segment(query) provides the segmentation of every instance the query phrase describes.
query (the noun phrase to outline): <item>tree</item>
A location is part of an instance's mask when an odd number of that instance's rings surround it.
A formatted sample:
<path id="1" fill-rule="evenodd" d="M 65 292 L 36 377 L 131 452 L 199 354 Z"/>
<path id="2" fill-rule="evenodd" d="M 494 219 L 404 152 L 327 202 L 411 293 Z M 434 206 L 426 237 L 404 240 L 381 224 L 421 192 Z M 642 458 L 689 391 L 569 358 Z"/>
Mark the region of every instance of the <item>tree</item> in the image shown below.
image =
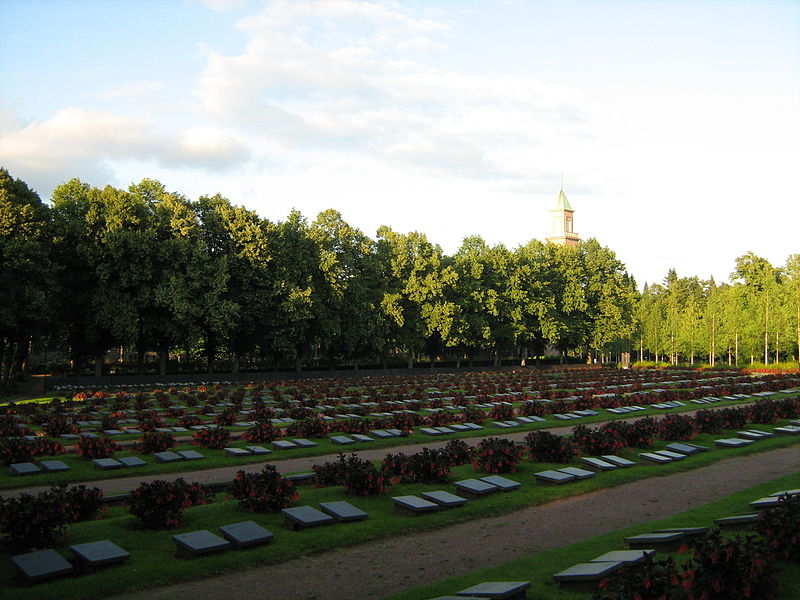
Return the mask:
<path id="1" fill-rule="evenodd" d="M 13 179 L 6 169 L 0 167 L 0 281 L 4 282 L 0 288 L 0 393 L 6 393 L 14 382 L 22 377 L 32 340 L 36 336 L 44 334 L 52 314 L 52 278 L 56 270 L 51 257 L 50 241 L 52 234 L 52 224 L 50 211 L 35 192 L 19 179 Z"/>
<path id="2" fill-rule="evenodd" d="M 769 261 L 752 253 L 752 251 L 736 259 L 736 268 L 731 274 L 731 281 L 744 287 L 744 297 L 751 314 L 753 324 L 763 336 L 763 349 L 764 363 L 769 364 L 770 333 L 775 329 L 775 314 L 777 306 L 780 277 L 779 272 L 773 268 Z"/>

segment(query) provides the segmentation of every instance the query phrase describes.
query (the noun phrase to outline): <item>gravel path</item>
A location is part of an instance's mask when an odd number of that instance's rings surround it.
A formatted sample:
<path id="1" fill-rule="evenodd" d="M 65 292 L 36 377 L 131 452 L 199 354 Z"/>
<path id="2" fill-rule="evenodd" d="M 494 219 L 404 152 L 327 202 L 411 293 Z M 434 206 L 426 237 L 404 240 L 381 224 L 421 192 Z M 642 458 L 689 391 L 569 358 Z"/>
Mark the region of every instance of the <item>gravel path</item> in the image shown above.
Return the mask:
<path id="1" fill-rule="evenodd" d="M 663 518 L 725 497 L 735 492 L 785 475 L 797 473 L 800 468 L 800 445 L 755 455 L 725 459 L 712 465 L 687 472 L 648 479 L 519 511 L 502 517 L 482 519 L 435 531 L 379 540 L 279 564 L 115 597 L 119 600 L 172 600 L 177 597 L 201 600 L 229 597 L 238 600 L 277 600 L 322 599 L 327 600 L 378 599 L 406 589 L 503 563 L 521 557 L 561 547 L 640 523 Z"/>

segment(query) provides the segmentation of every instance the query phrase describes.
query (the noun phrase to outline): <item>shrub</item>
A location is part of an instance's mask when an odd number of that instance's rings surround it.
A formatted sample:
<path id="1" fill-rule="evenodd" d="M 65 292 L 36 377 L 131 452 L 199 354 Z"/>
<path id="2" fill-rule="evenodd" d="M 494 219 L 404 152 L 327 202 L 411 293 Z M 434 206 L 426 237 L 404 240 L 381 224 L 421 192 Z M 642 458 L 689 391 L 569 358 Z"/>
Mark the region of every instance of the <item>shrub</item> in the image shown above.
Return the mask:
<path id="1" fill-rule="evenodd" d="M 404 480 L 416 483 L 433 483 L 446 482 L 450 473 L 450 467 L 449 458 L 443 450 L 434 450 L 427 448 L 423 448 L 421 452 L 416 453 L 407 457 L 404 467 L 405 472 Z"/>
<path id="2" fill-rule="evenodd" d="M 750 407 L 727 407 L 718 410 L 722 423 L 722 429 L 740 429 L 745 427 L 748 423 L 750 419 Z"/>
<path id="3" fill-rule="evenodd" d="M 384 475 L 368 460 L 363 460 L 359 459 L 348 464 L 348 468 L 343 475 L 344 492 L 358 496 L 370 496 L 380 494 L 386 491 L 385 483 L 386 479 Z"/>
<path id="4" fill-rule="evenodd" d="M 164 426 L 164 419 L 159 414 L 152 411 L 143 411 L 137 414 L 137 417 L 139 421 L 138 425 L 138 429 L 145 432 L 152 432 L 156 429 Z"/>
<path id="5" fill-rule="evenodd" d="M 328 431 L 328 426 L 326 422 L 317 417 L 311 417 L 291 423 L 286 427 L 287 434 L 294 436 L 306 438 L 313 437 L 323 437 Z"/>
<path id="6" fill-rule="evenodd" d="M 517 464 L 521 460 L 523 452 L 522 449 L 517 447 L 514 441 L 508 439 L 498 438 L 488 438 L 481 441 L 475 449 L 473 456 L 473 467 L 477 470 L 492 473 L 506 473 L 516 471 Z"/>
<path id="7" fill-rule="evenodd" d="M 672 557 L 657 561 L 648 555 L 640 562 L 628 565 L 607 577 L 600 582 L 597 590 L 592 595 L 592 600 L 688 600 L 688 596 L 681 583 L 681 573 Z"/>
<path id="8" fill-rule="evenodd" d="M 453 422 L 456 416 L 442 409 L 441 411 L 430 414 L 427 419 L 429 427 L 438 427 L 445 426 Z"/>
<path id="9" fill-rule="evenodd" d="M 600 428 L 598 429 L 590 428 L 584 425 L 578 425 L 572 429 L 572 440 L 579 448 L 583 453 L 591 455 L 613 454 L 618 450 L 626 446 L 625 440 L 616 429 L 608 428 Z"/>
<path id="10" fill-rule="evenodd" d="M 42 428 L 45 434 L 52 437 L 58 437 L 65 433 L 78 433 L 78 428 L 69 422 L 65 414 L 57 413 L 50 416 Z"/>
<path id="11" fill-rule="evenodd" d="M 777 597 L 777 569 L 774 558 L 767 543 L 753 536 L 736 536 L 732 539 L 724 539 L 718 531 L 714 531 L 691 543 L 692 555 L 692 564 L 685 574 L 684 586 L 690 590 L 694 597 L 710 600 L 770 600 Z"/>
<path id="12" fill-rule="evenodd" d="M 699 431 L 703 433 L 716 434 L 723 430 L 723 419 L 719 411 L 705 409 L 697 412 L 695 418 Z"/>
<path id="13" fill-rule="evenodd" d="M 669 414 L 658 420 L 658 437 L 663 440 L 672 441 L 678 440 L 683 441 L 687 441 L 695 438 L 697 434 L 697 423 L 695 419 L 690 416 L 675 414 Z"/>
<path id="14" fill-rule="evenodd" d="M 132 452 L 136 452 L 146 454 L 151 454 L 164 451 L 176 446 L 177 442 L 171 434 L 167 432 L 150 431 L 143 434 L 142 438 L 132 446 Z"/>
<path id="15" fill-rule="evenodd" d="M 203 422 L 201 418 L 197 415 L 193 414 L 183 414 L 178 420 L 178 424 L 182 427 L 188 428 L 201 425 Z"/>
<path id="16" fill-rule="evenodd" d="M 239 501 L 239 506 L 249 512 L 277 512 L 287 507 L 299 497 L 292 482 L 287 480 L 278 473 L 274 465 L 266 464 L 260 473 L 248 473 L 244 471 L 238 471 L 229 489 L 231 495 Z"/>
<path id="17" fill-rule="evenodd" d="M 173 481 L 156 480 L 149 482 L 144 482 L 131 492 L 131 498 L 129 502 L 129 512 L 139 520 L 146 529 L 161 529 L 174 527 L 182 523 L 184 516 L 183 511 L 186 507 L 207 503 L 214 493 L 200 483 L 186 483 L 181 477 Z"/>
<path id="18" fill-rule="evenodd" d="M 578 450 L 574 446 L 571 439 L 555 435 L 547 431 L 535 431 L 526 435 L 524 439 L 529 452 L 532 459 L 540 462 L 561 463 L 567 463 L 578 454 Z"/>
<path id="19" fill-rule="evenodd" d="M 238 419 L 237 414 L 237 410 L 233 407 L 228 407 L 222 411 L 215 417 L 215 421 L 218 425 L 229 426 L 234 424 Z"/>
<path id="20" fill-rule="evenodd" d="M 757 524 L 757 529 L 764 537 L 774 553 L 780 558 L 800 564 L 800 493 L 791 496 L 785 495 L 781 496 L 777 505 L 765 511 Z"/>
<path id="21" fill-rule="evenodd" d="M 393 427 L 402 431 L 406 435 L 410 434 L 414 427 L 420 423 L 420 416 L 415 413 L 397 413 L 392 416 L 392 423 Z"/>
<path id="22" fill-rule="evenodd" d="M 545 414 L 545 404 L 541 402 L 533 401 L 527 401 L 522 404 L 519 409 L 519 414 L 526 416 L 536 416 L 543 417 Z"/>
<path id="23" fill-rule="evenodd" d="M 470 463 L 473 455 L 473 448 L 462 440 L 457 439 L 455 440 L 450 440 L 446 445 L 443 450 L 451 466 L 458 466 Z"/>
<path id="24" fill-rule="evenodd" d="M 226 446 L 230 439 L 230 432 L 222 426 L 195 431 L 193 435 L 194 443 L 208 449 L 220 449 Z"/>
<path id="25" fill-rule="evenodd" d="M 243 438 L 247 441 L 257 443 L 271 442 L 283 436 L 282 430 L 274 425 L 268 420 L 262 420 L 257 422 L 254 426 L 250 428 L 243 434 Z"/>
<path id="26" fill-rule="evenodd" d="M 513 418 L 514 414 L 513 405 L 502 403 L 496 405 L 491 409 L 489 413 L 489 417 L 496 420 L 509 420 Z"/>
<path id="27" fill-rule="evenodd" d="M 38 438 L 34 440 L 27 440 L 23 438 L 7 438 L 0 441 L 0 459 L 7 465 L 20 462 L 33 462 L 37 456 L 54 456 L 65 452 L 64 446 L 59 442 L 43 438 Z"/>
<path id="28" fill-rule="evenodd" d="M 91 437 L 81 436 L 76 447 L 77 450 L 84 460 L 89 460 L 112 457 L 115 451 L 120 449 L 120 446 L 109 437 Z"/>
<path id="29" fill-rule="evenodd" d="M 487 418 L 487 413 L 479 408 L 472 406 L 467 406 L 463 412 L 464 421 L 468 423 L 482 424 Z"/>
<path id="30" fill-rule="evenodd" d="M 21 493 L 18 497 L 0 498 L 0 529 L 6 536 L 9 547 L 15 550 L 27 550 L 52 546 L 55 540 L 62 535 L 69 520 L 65 511 L 62 507 L 53 502 L 48 492 L 44 492 L 36 495 Z"/>
<path id="31" fill-rule="evenodd" d="M 51 489 L 58 502 L 66 513 L 69 522 L 76 522 L 88 520 L 94 518 L 101 509 L 103 497 L 103 493 L 101 489 L 96 487 L 90 488 L 83 484 L 67 487 L 67 484 L 59 484 Z"/>
<path id="32" fill-rule="evenodd" d="M 325 487 L 343 484 L 343 474 L 347 467 L 348 460 L 357 459 L 357 455 L 353 454 L 348 458 L 343 453 L 339 453 L 337 461 L 327 461 L 321 465 L 314 464 L 311 469 L 316 473 L 315 481 L 315 485 L 319 487 Z"/>

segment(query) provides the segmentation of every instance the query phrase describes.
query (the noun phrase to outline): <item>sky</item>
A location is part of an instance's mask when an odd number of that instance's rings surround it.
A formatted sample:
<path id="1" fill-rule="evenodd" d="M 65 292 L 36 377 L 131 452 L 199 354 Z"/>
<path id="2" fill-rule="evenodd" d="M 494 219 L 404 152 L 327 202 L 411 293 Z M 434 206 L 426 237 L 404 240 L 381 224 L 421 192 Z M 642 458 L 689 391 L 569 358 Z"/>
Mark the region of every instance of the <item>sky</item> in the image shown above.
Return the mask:
<path id="1" fill-rule="evenodd" d="M 191 199 L 219 193 L 275 222 L 297 209 L 311 222 L 320 211 L 334 207 L 348 223 L 373 237 L 381 224 L 400 232 L 421 231 L 451 255 L 470 234 L 510 248 L 547 236 L 561 183 L 575 212 L 575 232 L 611 248 L 639 283 L 662 281 L 672 267 L 681 275 L 727 281 L 737 258 L 750 250 L 779 266 L 800 247 L 800 0 L 519 0 L 413 0 L 392 2 L 344 0 L 0 0 L 0 164 L 48 200 L 55 186 L 76 177 L 92 185 L 124 187 L 148 177 Z"/>

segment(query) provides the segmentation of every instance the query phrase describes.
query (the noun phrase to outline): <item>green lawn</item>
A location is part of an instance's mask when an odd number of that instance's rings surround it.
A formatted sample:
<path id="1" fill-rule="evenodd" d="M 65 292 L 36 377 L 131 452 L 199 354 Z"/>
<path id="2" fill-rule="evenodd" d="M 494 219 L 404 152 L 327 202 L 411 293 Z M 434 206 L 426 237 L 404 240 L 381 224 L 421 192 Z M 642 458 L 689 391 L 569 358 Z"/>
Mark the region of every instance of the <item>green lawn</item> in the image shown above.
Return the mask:
<path id="1" fill-rule="evenodd" d="M 130 552 L 132 556 L 130 564 L 83 576 L 27 587 L 19 587 L 7 554 L 0 562 L 0 587 L 5 588 L 6 597 L 84 599 L 100 598 L 125 590 L 144 589 L 169 583 L 196 579 L 223 572 L 257 567 L 262 564 L 278 563 L 307 554 L 361 543 L 368 540 L 430 529 L 443 528 L 458 522 L 509 513 L 522 508 L 550 502 L 566 496 L 579 494 L 636 480 L 700 467 L 727 457 L 761 452 L 800 443 L 797 437 L 774 437 L 740 449 L 722 450 L 714 449 L 679 462 L 661 466 L 640 465 L 634 468 L 601 473 L 593 479 L 555 487 L 535 485 L 533 472 L 561 465 L 525 462 L 509 477 L 524 483 L 519 491 L 471 501 L 461 508 L 428 515 L 423 518 L 399 517 L 392 512 L 392 504 L 386 496 L 347 499 L 370 514 L 369 520 L 360 523 L 340 524 L 298 532 L 289 531 L 283 526 L 281 516 L 244 513 L 237 508 L 235 501 L 226 501 L 221 493 L 216 503 L 188 509 L 186 522 L 178 529 L 167 531 L 145 531 L 137 528 L 137 521 L 122 507 L 111 508 L 103 519 L 69 526 L 66 538 L 55 547 L 66 557 L 70 556 L 69 544 L 109 539 Z M 216 530 L 217 526 L 252 519 L 275 533 L 274 541 L 266 546 L 191 560 L 176 559 L 171 534 L 202 529 Z M 345 498 L 341 488 L 317 488 L 301 487 L 299 505 L 310 504 Z M 447 484 L 432 485 L 397 485 L 391 489 L 390 495 L 417 494 L 425 490 L 454 488 Z M 552 565 L 579 563 L 585 554 L 569 549 L 553 554 Z M 454 469 L 450 482 L 477 475 L 471 465 Z M 701 435 L 694 442 L 713 447 L 713 440 L 722 436 Z M 619 454 L 635 459 L 639 451 L 628 449 Z M 663 448 L 667 442 L 658 442 L 655 448 Z M 557 571 L 548 566 L 548 576 Z M 792 485 L 798 487 L 800 482 L 795 479 Z"/>
<path id="2" fill-rule="evenodd" d="M 662 528 L 712 526 L 715 518 L 752 512 L 749 502 L 781 490 L 798 488 L 800 484 L 800 473 L 752 487 L 710 504 L 694 508 L 668 518 L 638 525 L 555 550 L 536 554 L 493 567 L 414 589 L 392 596 L 390 600 L 421 600 L 450 594 L 484 581 L 531 581 L 531 587 L 528 593 L 530 598 L 545 598 L 555 600 L 586 600 L 590 594 L 563 589 L 552 580 L 553 575 L 577 563 L 586 562 L 610 550 L 625 549 L 624 538 Z M 800 565 L 780 562 L 781 598 L 788 600 L 800 598 Z"/>

